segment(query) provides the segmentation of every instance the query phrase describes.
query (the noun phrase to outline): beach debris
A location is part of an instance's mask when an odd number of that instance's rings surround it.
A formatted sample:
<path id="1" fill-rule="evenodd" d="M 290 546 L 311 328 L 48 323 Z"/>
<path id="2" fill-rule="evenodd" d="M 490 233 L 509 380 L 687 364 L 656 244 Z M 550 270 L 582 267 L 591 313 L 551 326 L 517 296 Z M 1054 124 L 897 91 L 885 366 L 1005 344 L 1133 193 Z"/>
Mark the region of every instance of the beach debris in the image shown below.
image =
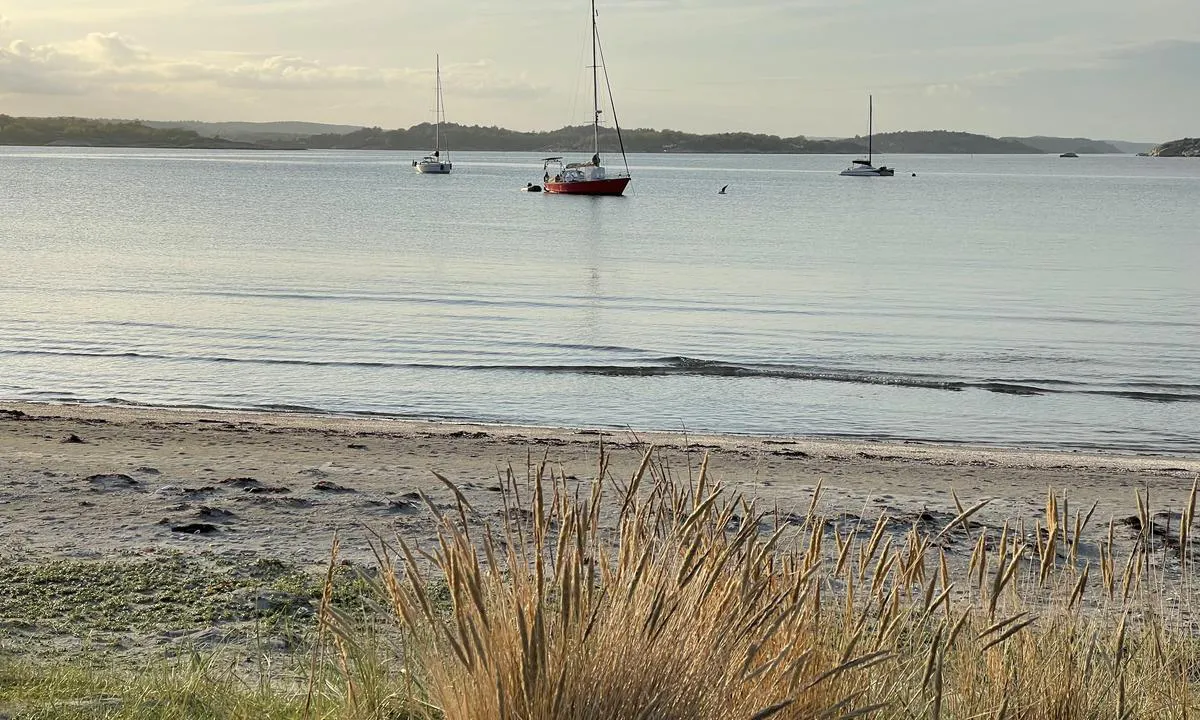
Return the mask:
<path id="1" fill-rule="evenodd" d="M 177 525 L 172 525 L 170 528 L 171 532 L 186 534 L 191 534 L 206 535 L 218 532 L 219 528 L 215 525 L 208 523 L 199 522 L 197 523 L 189 523 Z"/>
<path id="2" fill-rule="evenodd" d="M 17 420 L 22 420 L 31 419 L 29 415 L 20 410 L 2 409 L 0 412 L 0 419 Z"/>
<path id="3" fill-rule="evenodd" d="M 348 450 L 349 449 L 364 450 L 368 449 L 367 445 L 359 443 L 352 443 L 347 445 Z"/>
<path id="4" fill-rule="evenodd" d="M 203 518 L 221 520 L 225 520 L 232 519 L 236 515 L 232 512 L 221 508 L 206 506 L 201 506 L 197 509 L 196 516 Z"/>
<path id="5" fill-rule="evenodd" d="M 254 494 L 279 494 L 290 493 L 291 489 L 284 486 L 272 486 L 266 485 L 254 478 L 246 477 L 240 477 L 236 478 L 229 478 L 220 481 L 220 484 L 227 485 L 231 485 L 246 492 Z"/>
<path id="6" fill-rule="evenodd" d="M 271 615 L 288 615 L 292 617 L 311 617 L 313 613 L 312 599 L 303 594 L 281 590 L 262 590 L 242 589 L 233 594 L 231 603 L 242 608 L 252 617 L 261 617 Z"/>
<path id="7" fill-rule="evenodd" d="M 414 491 L 405 493 L 396 497 L 387 497 L 381 500 L 372 499 L 365 502 L 365 504 L 383 509 L 388 511 L 408 514 L 420 512 L 422 503 L 422 499 L 419 493 Z"/>
<path id="8" fill-rule="evenodd" d="M 140 483 L 129 475 L 118 473 L 113 473 L 109 474 L 95 474 L 84 478 L 84 481 L 92 485 L 94 489 L 103 490 L 126 489 L 138 486 Z"/>
<path id="9" fill-rule="evenodd" d="M 65 444 L 84 444 L 87 442 L 76 434 L 72 433 L 63 438 L 61 442 Z"/>
<path id="10" fill-rule="evenodd" d="M 225 485 L 232 485 L 240 489 L 245 489 L 251 487 L 261 486 L 261 483 L 257 479 L 249 477 L 235 477 L 233 478 L 227 478 L 219 481 L 220 484 Z"/>
<path id="11" fill-rule="evenodd" d="M 770 454 L 776 456 L 798 458 L 807 458 L 811 457 L 810 454 L 801 450 L 793 449 L 778 449 L 770 451 Z"/>
<path id="12" fill-rule="evenodd" d="M 507 509 L 498 509 L 494 511 L 494 515 L 505 519 L 512 522 L 530 522 L 533 518 L 533 512 L 522 507 L 511 507 Z"/>
<path id="13" fill-rule="evenodd" d="M 358 492 L 352 488 L 337 484 L 328 480 L 319 480 L 313 484 L 312 489 L 321 492 Z"/>
<path id="14" fill-rule="evenodd" d="M 451 438 L 480 439 L 485 439 L 489 437 L 488 433 L 480 431 L 470 431 L 459 430 L 447 433 L 446 437 Z"/>
<path id="15" fill-rule="evenodd" d="M 173 645 L 163 650 L 165 657 L 173 657 L 194 652 L 196 648 L 214 648 L 227 641 L 227 633 L 219 628 L 209 628 L 200 630 L 172 630 L 162 633 L 158 644 L 162 645 L 169 643 Z"/>
<path id="16" fill-rule="evenodd" d="M 188 516 L 172 518 L 164 517 L 156 524 L 169 526 L 171 531 L 187 534 L 209 534 L 220 529 L 218 524 L 229 524 L 235 517 L 234 513 L 220 508 L 205 506 L 201 506 Z M 175 512 L 188 509 L 188 505 L 184 504 L 169 509 Z"/>
<path id="17" fill-rule="evenodd" d="M 153 475 L 160 475 L 161 471 L 156 468 L 147 466 L 139 466 L 141 467 L 135 468 L 134 472 L 142 474 Z"/>

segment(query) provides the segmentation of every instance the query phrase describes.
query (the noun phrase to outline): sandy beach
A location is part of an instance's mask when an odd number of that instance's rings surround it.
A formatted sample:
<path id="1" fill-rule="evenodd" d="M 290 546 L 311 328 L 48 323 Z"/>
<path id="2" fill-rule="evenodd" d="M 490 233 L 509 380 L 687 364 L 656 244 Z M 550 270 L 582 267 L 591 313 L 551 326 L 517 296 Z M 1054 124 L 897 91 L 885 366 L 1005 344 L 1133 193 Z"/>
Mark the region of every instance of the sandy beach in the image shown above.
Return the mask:
<path id="1" fill-rule="evenodd" d="M 693 476 L 707 453 L 710 478 L 784 512 L 806 509 L 818 480 L 823 484 L 820 509 L 824 514 L 915 518 L 925 511 L 950 518 L 957 513 L 952 491 L 963 505 L 992 500 L 975 519 L 988 524 L 1034 522 L 1043 512 L 1047 489 L 1066 494 L 1073 506 L 1087 509 L 1094 503 L 1099 523 L 1135 512 L 1135 489 L 1149 490 L 1153 510 L 1178 510 L 1200 470 L 1200 459 L 1033 452 L 908 444 L 840 442 L 797 439 L 486 426 L 305 415 L 7 403 L 0 406 L 0 554 L 10 559 L 99 558 L 153 551 L 252 552 L 304 565 L 323 563 L 335 530 L 342 536 L 346 558 L 369 561 L 368 532 L 398 533 L 417 543 L 430 541 L 437 526 L 418 494 L 448 505 L 453 495 L 434 474 L 439 473 L 459 486 L 483 520 L 502 511 L 498 479 L 511 470 L 520 479 L 539 463 L 572 482 L 588 483 L 596 476 L 601 439 L 610 457 L 609 476 L 620 481 L 630 478 L 649 444 L 655 446 L 661 466 L 678 478 Z"/>
<path id="2" fill-rule="evenodd" d="M 1113 522 L 1115 553 L 1125 558 L 1138 536 L 1136 491 L 1149 492 L 1151 512 L 1159 512 L 1152 544 L 1178 547 L 1178 518 L 1200 470 L 1200 459 L 1052 453 L 907 444 L 446 424 L 373 418 L 95 406 L 0 403 L 0 656 L 126 658 L 175 657 L 195 651 L 231 654 L 252 665 L 266 653 L 291 668 L 317 606 L 332 539 L 337 533 L 345 582 L 371 577 L 376 565 L 370 544 L 376 534 L 428 550 L 435 548 L 439 521 L 424 500 L 453 515 L 455 495 L 436 475 L 453 482 L 471 505 L 470 526 L 500 525 L 504 515 L 502 480 L 511 472 L 520 488 L 544 461 L 546 472 L 586 494 L 598 472 L 601 442 L 607 459 L 608 499 L 616 499 L 650 447 L 655 459 L 644 489 L 667 475 L 680 482 L 695 478 L 707 456 L 709 481 L 754 501 L 771 523 L 793 524 L 800 539 L 816 485 L 822 488 L 816 510 L 828 530 L 864 541 L 883 514 L 889 541 L 903 547 L 910 529 L 935 537 L 965 507 L 989 500 L 969 523 L 936 542 L 954 573 L 965 570 L 980 532 L 990 527 L 993 542 L 1005 524 L 1031 545 L 1051 488 L 1073 518 L 1094 512 L 1078 549 L 1080 560 L 1094 563 Z M 1190 602 L 1173 589 L 1162 593 L 1160 607 L 1181 609 L 1188 623 Z M 600 524 L 612 526 L 619 502 L 603 512 Z M 1163 578 L 1180 578 L 1177 561 Z"/>

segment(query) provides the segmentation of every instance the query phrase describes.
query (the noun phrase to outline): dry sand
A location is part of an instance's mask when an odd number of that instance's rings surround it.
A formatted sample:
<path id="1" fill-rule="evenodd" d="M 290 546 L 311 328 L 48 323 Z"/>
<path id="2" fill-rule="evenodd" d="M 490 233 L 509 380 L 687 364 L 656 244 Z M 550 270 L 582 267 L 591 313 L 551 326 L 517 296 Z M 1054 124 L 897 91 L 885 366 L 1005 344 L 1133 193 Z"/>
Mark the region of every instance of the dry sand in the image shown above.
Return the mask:
<path id="1" fill-rule="evenodd" d="M 551 470 L 583 485 L 596 476 L 601 438 L 611 456 L 610 475 L 619 481 L 630 478 L 648 444 L 657 447 L 659 461 L 678 479 L 693 476 L 707 453 L 711 478 L 757 499 L 761 506 L 804 512 L 817 482 L 823 482 L 820 510 L 827 516 L 875 518 L 883 511 L 903 520 L 951 518 L 956 513 L 952 490 L 965 506 L 987 498 L 993 501 L 975 518 L 987 524 L 1033 522 L 1041 516 L 1048 488 L 1068 495 L 1072 507 L 1096 507 L 1097 524 L 1135 513 L 1134 489 L 1149 489 L 1153 509 L 1180 509 L 1200 469 L 1200 459 L 1079 454 L 804 439 L 693 435 L 490 426 L 285 414 L 0 403 L 0 559 L 36 561 L 50 557 L 101 558 L 167 550 L 260 554 L 307 566 L 324 562 L 334 531 L 341 533 L 347 558 L 369 562 L 368 529 L 385 534 L 396 532 L 417 543 L 429 543 L 437 527 L 417 492 L 448 505 L 453 495 L 434 475 L 436 471 L 457 484 L 484 521 L 502 513 L 498 479 L 510 469 L 521 478 L 545 457 Z"/>

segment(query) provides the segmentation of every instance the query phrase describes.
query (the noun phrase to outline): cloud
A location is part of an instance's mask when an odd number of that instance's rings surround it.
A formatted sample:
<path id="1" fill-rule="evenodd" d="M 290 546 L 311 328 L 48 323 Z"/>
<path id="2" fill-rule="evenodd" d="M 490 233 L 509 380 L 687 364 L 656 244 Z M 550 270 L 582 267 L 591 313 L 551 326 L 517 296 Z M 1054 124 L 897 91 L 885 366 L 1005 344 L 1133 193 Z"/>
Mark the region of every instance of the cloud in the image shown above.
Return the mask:
<path id="1" fill-rule="evenodd" d="M 83 94 L 86 88 L 76 81 L 86 74 L 87 66 L 75 56 L 61 53 L 51 46 L 34 46 L 22 40 L 14 40 L 6 46 L 0 46 L 0 93 L 8 94 L 55 95 Z"/>
<path id="2" fill-rule="evenodd" d="M 549 88 L 532 80 L 523 72 L 515 76 L 502 75 L 492 60 L 482 60 L 477 62 L 452 64 L 443 67 L 442 72 L 445 92 L 455 96 L 482 99 L 530 99 L 544 96 L 549 92 Z M 422 82 L 425 86 L 432 87 L 434 76 L 430 73 L 425 73 Z"/>
<path id="3" fill-rule="evenodd" d="M 968 97 L 971 93 L 970 89 L 963 86 L 957 83 L 940 83 L 925 86 L 924 91 L 925 95 L 931 97 L 943 97 L 947 96 L 954 97 Z"/>
<path id="4" fill-rule="evenodd" d="M 395 88 L 417 91 L 433 87 L 433 69 L 381 68 L 329 63 L 296 55 L 226 55 L 204 60 L 160 56 L 120 33 L 92 33 L 78 42 L 34 46 L 18 39 L 0 48 L 0 94 L 41 95 L 84 94 L 118 87 L 127 90 L 182 92 L 202 86 L 230 91 L 346 91 Z M 456 95 L 479 98 L 502 97 L 517 99 L 542 95 L 546 89 L 523 76 L 504 77 L 489 60 L 443 67 L 443 81 Z"/>
<path id="5" fill-rule="evenodd" d="M 100 65 L 109 65 L 119 67 L 130 66 L 151 61 L 149 52 L 142 48 L 137 46 L 133 41 L 114 32 L 104 33 L 95 32 L 89 34 L 79 47 L 78 53 L 82 58 L 91 60 Z"/>

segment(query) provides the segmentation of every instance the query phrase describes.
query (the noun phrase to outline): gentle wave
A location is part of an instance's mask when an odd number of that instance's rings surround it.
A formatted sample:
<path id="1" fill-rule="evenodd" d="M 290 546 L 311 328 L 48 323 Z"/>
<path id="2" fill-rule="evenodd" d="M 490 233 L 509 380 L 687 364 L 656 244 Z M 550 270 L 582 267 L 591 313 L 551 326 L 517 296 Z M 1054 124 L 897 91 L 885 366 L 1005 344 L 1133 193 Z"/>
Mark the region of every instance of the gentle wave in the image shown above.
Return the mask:
<path id="1" fill-rule="evenodd" d="M 516 310 L 540 309 L 547 310 L 567 308 L 603 300 L 608 308 L 638 311 L 672 311 L 718 315 L 751 314 L 758 316 L 829 318 L 862 316 L 864 309 L 803 308 L 740 303 L 727 298 L 723 301 L 630 295 L 597 297 L 576 295 L 544 296 L 540 298 L 511 296 L 502 298 L 440 293 L 422 294 L 339 290 L 318 288 L 304 289 L 267 288 L 250 289 L 177 287 L 165 288 L 114 286 L 81 289 L 76 292 L 100 295 L 214 298 L 225 300 L 260 300 L 323 303 L 368 303 L 475 308 L 510 308 Z M 988 311 L 987 316 L 990 321 L 1114 327 L 1130 327 L 1187 330 L 1200 329 L 1200 320 L 1142 316 L 1119 317 L 1078 314 L 1049 314 Z M 899 308 L 870 308 L 873 317 L 959 321 L 979 317 L 976 311 L 947 311 L 941 306 L 915 302 Z M 46 289 L 44 284 L 28 283 L 5 288 L 12 292 L 40 292 Z M 9 321 L 36 323 L 45 321 Z"/>
<path id="2" fill-rule="evenodd" d="M 0 350 L 0 355 L 83 357 L 230 364 L 378 369 L 401 369 L 467 372 L 507 372 L 624 377 L 702 376 L 707 377 L 753 378 L 842 383 L 949 391 L 979 390 L 1013 396 L 1037 396 L 1071 394 L 1102 396 L 1157 403 L 1200 402 L 1200 385 L 1138 382 L 1116 387 L 1099 387 L 1085 383 L 1056 379 L 982 379 L 949 377 L 940 375 L 796 365 L 736 363 L 679 356 L 663 357 L 648 361 L 633 361 L 623 364 L 472 364 L 398 362 L 381 360 L 322 360 L 312 359 L 184 355 L 132 352 L 99 352 L 55 350 Z"/>

